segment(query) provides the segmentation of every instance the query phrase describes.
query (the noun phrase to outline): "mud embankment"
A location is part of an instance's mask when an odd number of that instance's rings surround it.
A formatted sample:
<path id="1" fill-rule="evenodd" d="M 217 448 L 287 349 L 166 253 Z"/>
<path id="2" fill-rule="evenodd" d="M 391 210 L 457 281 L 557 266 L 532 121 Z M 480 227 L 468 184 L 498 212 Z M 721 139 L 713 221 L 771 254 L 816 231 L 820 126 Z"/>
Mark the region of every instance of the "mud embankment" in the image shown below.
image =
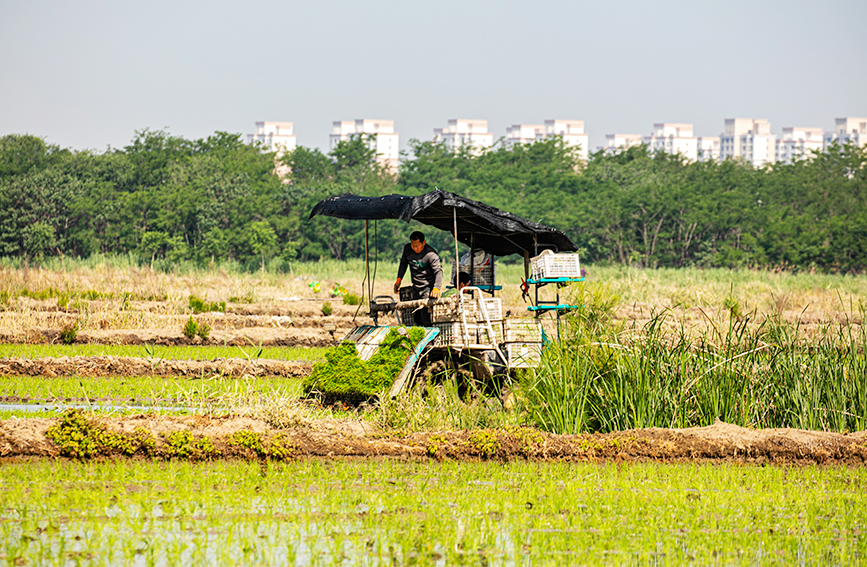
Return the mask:
<path id="1" fill-rule="evenodd" d="M 555 435 L 524 428 L 451 432 L 419 433 L 402 436 L 378 430 L 372 423 L 355 420 L 315 420 L 293 428 L 277 429 L 260 420 L 235 417 L 169 416 L 143 415 L 135 417 L 88 418 L 99 430 L 151 439 L 144 453 L 132 456 L 136 458 L 176 458 L 172 443 L 181 431 L 193 446 L 210 447 L 206 453 L 190 453 L 185 458 L 213 459 L 219 458 L 286 459 L 325 458 L 393 458 L 427 460 L 488 460 L 505 461 L 519 459 L 539 461 L 686 462 L 733 462 L 751 464 L 831 464 L 864 465 L 867 461 L 867 432 L 843 434 L 787 429 L 750 430 L 721 422 L 703 428 L 634 430 L 607 434 Z M 0 420 L 0 458 L 41 457 L 64 457 L 64 449 L 45 434 L 60 420 L 34 419 Z M 99 458 L 118 458 L 123 454 L 101 453 Z M 261 447 L 279 447 L 280 451 L 269 454 Z M 256 440 L 239 444 L 238 439 Z"/>
<path id="2" fill-rule="evenodd" d="M 249 376 L 270 376 L 295 377 L 309 375 L 313 363 L 294 361 L 263 359 L 218 358 L 213 360 L 167 360 L 131 357 L 107 356 L 76 356 L 70 357 L 28 359 L 12 357 L 0 359 L 0 376 L 16 375 L 37 376 L 153 376 L 157 375 L 172 376 L 190 376 L 217 375 L 234 377 Z"/>

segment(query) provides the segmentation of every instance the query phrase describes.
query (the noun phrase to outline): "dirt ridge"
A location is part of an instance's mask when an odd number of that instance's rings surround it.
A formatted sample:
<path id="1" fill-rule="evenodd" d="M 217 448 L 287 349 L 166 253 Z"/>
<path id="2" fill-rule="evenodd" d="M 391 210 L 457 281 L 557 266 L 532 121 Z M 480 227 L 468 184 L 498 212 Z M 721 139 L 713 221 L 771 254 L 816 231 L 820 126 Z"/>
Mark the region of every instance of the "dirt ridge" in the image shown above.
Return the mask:
<path id="1" fill-rule="evenodd" d="M 85 375 L 90 376 L 143 376 L 164 375 L 169 376 L 218 375 L 235 377 L 248 376 L 269 376 L 296 377 L 309 375 L 313 364 L 308 362 L 265 359 L 219 358 L 212 360 L 171 360 L 131 357 L 111 356 L 81 356 L 65 357 L 32 359 L 12 357 L 0 358 L 0 375 L 55 376 Z"/>
<path id="2" fill-rule="evenodd" d="M 244 417 L 173 416 L 142 415 L 133 417 L 87 418 L 105 430 L 120 433 L 147 432 L 157 441 L 145 458 L 172 458 L 165 440 L 174 432 L 187 432 L 197 439 L 209 438 L 216 452 L 197 458 L 274 458 L 233 443 L 231 439 L 239 432 L 255 435 L 266 447 L 270 440 L 278 440 L 286 450 L 278 459 L 324 458 L 375 458 L 479 460 L 600 461 L 731 462 L 754 464 L 841 464 L 863 466 L 867 461 L 867 432 L 842 434 L 791 429 L 752 430 L 721 422 L 701 428 L 632 430 L 605 434 L 557 435 L 521 428 L 416 433 L 404 436 L 381 431 L 368 422 L 349 420 L 312 420 L 299 427 L 277 430 L 264 421 Z M 64 456 L 61 448 L 45 435 L 48 430 L 59 423 L 58 419 L 31 418 L 0 420 L 0 458 L 44 457 L 55 458 Z M 105 454 L 112 458 L 123 455 Z"/>
<path id="3" fill-rule="evenodd" d="M 87 344 L 138 345 L 154 344 L 164 346 L 209 344 L 248 347 L 252 345 L 263 346 L 321 347 L 335 345 L 350 329 L 342 329 L 332 333 L 316 328 L 283 329 L 275 328 L 247 327 L 241 330 L 211 331 L 208 342 L 203 343 L 198 337 L 192 339 L 185 337 L 181 331 L 168 331 L 160 329 L 144 329 L 92 330 L 79 332 L 75 342 Z M 56 343 L 60 342 L 60 330 L 45 328 L 32 328 L 25 331 L 0 331 L 0 343 L 23 344 L 35 344 Z"/>

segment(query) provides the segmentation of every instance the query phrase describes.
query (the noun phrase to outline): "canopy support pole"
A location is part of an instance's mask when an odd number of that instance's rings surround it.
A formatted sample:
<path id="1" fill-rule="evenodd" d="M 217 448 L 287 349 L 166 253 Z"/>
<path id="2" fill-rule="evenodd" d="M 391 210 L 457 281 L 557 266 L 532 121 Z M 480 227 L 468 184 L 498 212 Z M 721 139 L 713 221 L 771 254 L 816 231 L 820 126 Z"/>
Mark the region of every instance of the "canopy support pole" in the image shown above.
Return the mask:
<path id="1" fill-rule="evenodd" d="M 454 238 L 455 260 L 455 266 L 458 271 L 455 275 L 455 286 L 457 287 L 459 284 L 459 271 L 458 238 L 457 218 L 456 211 L 456 206 L 453 209 L 453 216 Z"/>
<path id="2" fill-rule="evenodd" d="M 369 301 L 372 297 L 371 290 L 369 256 L 369 220 L 365 220 L 365 277 L 367 284 L 367 295 Z M 364 289 L 362 289 L 362 293 L 364 293 Z M 363 297 L 361 302 L 363 304 Z"/>
<path id="3" fill-rule="evenodd" d="M 367 285 L 367 293 L 368 301 L 372 303 L 372 295 L 370 291 L 371 287 L 370 282 L 369 253 L 368 225 L 369 221 L 365 219 L 365 275 L 362 284 L 361 294 L 362 296 L 352 320 L 353 324 L 354 324 L 362 305 L 364 304 L 365 286 L 365 282 Z M 374 324 L 378 323 L 374 317 Z"/>
<path id="4" fill-rule="evenodd" d="M 455 286 L 458 291 L 459 308 L 463 322 L 462 326 L 464 338 L 464 344 L 470 344 L 469 333 L 466 318 L 466 312 L 463 303 L 463 296 L 460 290 L 459 264 L 458 245 L 458 239 L 457 216 L 456 211 L 458 207 L 453 207 L 453 221 L 454 235 L 455 257 L 455 268 L 457 271 L 455 274 Z"/>
<path id="5" fill-rule="evenodd" d="M 475 232 L 470 232 L 470 267 L 471 285 L 478 286 L 480 282 L 474 281 L 476 280 L 475 275 L 474 265 L 475 249 Z"/>

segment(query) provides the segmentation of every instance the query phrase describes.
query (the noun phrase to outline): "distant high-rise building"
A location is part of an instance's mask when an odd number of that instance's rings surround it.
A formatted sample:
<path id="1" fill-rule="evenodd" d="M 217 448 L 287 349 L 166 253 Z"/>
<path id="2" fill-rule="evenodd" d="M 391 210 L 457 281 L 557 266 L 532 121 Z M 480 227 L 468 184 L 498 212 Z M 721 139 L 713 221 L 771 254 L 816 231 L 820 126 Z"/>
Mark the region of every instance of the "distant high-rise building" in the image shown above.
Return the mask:
<path id="1" fill-rule="evenodd" d="M 776 150 L 776 136 L 770 133 L 770 123 L 765 119 L 751 119 L 736 118 L 725 120 L 724 132 L 720 137 L 720 158 L 724 159 L 729 157 L 736 158 L 742 158 L 756 167 L 774 163 Z"/>
<path id="2" fill-rule="evenodd" d="M 368 136 L 368 147 L 375 152 L 377 161 L 385 167 L 396 170 L 399 162 L 399 134 L 394 131 L 394 120 L 358 119 L 353 121 L 334 121 L 332 125 L 332 132 L 329 137 L 330 149 L 335 149 L 339 142 L 347 140 L 353 136 Z"/>
<path id="3" fill-rule="evenodd" d="M 720 160 L 720 138 L 715 136 L 709 137 L 697 137 L 697 160 L 702 161 Z"/>
<path id="4" fill-rule="evenodd" d="M 456 150 L 464 146 L 470 146 L 475 153 L 493 146 L 493 134 L 488 131 L 488 120 L 472 119 L 449 119 L 447 127 L 434 129 L 435 141 L 444 143 L 450 150 Z"/>
<path id="5" fill-rule="evenodd" d="M 683 123 L 655 123 L 652 135 L 643 138 L 650 151 L 663 151 L 670 154 L 679 154 L 689 161 L 696 161 L 698 154 L 698 140 L 693 133 L 693 124 Z"/>
<path id="6" fill-rule="evenodd" d="M 639 134 L 606 134 L 605 146 L 598 149 L 604 149 L 606 153 L 616 153 L 627 149 L 631 147 L 640 145 L 642 142 L 642 136 Z"/>
<path id="7" fill-rule="evenodd" d="M 247 140 L 249 144 L 256 142 L 261 143 L 267 152 L 277 152 L 278 156 L 296 149 L 296 139 L 292 122 L 261 121 L 256 123 L 256 134 L 247 134 Z"/>
<path id="8" fill-rule="evenodd" d="M 847 117 L 835 119 L 835 132 L 825 134 L 824 145 L 825 150 L 835 141 L 839 144 L 844 144 L 848 142 L 852 142 L 856 145 L 862 147 L 867 146 L 867 118 Z"/>
<path id="9" fill-rule="evenodd" d="M 584 130 L 584 120 L 549 119 L 544 121 L 544 137 L 561 136 L 566 146 L 578 148 L 578 156 L 585 161 L 589 158 L 589 137 Z"/>
<path id="10" fill-rule="evenodd" d="M 797 160 L 806 157 L 814 150 L 822 151 L 824 142 L 822 129 L 815 127 L 784 127 L 782 130 L 782 136 L 776 143 L 775 162 L 787 164 Z"/>
<path id="11" fill-rule="evenodd" d="M 508 147 L 519 143 L 523 144 L 540 141 L 557 136 L 561 138 L 566 146 L 578 148 L 577 156 L 586 161 L 589 156 L 589 137 L 584 131 L 584 120 L 575 120 L 552 119 L 544 121 L 544 125 L 532 124 L 515 124 L 507 129 L 505 143 Z"/>
<path id="12" fill-rule="evenodd" d="M 528 124 L 515 124 L 507 128 L 505 142 L 506 147 L 510 147 L 516 144 L 522 144 L 533 143 L 538 139 L 544 138 L 545 128 L 543 125 Z"/>

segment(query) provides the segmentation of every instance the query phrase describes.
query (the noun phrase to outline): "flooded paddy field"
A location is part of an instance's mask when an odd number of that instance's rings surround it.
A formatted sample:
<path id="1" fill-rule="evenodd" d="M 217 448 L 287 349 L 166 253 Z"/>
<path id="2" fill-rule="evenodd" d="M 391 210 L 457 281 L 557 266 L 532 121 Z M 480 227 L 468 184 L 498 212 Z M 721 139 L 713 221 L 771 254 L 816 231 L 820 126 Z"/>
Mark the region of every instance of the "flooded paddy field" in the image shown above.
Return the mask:
<path id="1" fill-rule="evenodd" d="M 867 469 L 841 466 L 761 467 L 732 464 L 461 462 L 337 459 L 284 462 L 219 461 L 202 463 L 137 461 L 74 462 L 37 459 L 0 463 L 0 541 L 0 559 L 11 565 L 455 565 L 703 564 L 852 565 L 867 561 Z"/>
<path id="2" fill-rule="evenodd" d="M 4 270 L 0 318 L 0 565 L 297 565 L 864 564 L 867 457 L 867 334 L 863 330 L 863 279 L 786 273 L 592 268 L 589 280 L 607 326 L 581 344 L 595 366 L 590 369 L 551 357 L 549 366 L 566 379 L 545 383 L 525 374 L 508 406 L 504 396 L 460 395 L 452 380 L 360 406 L 326 405 L 301 397 L 302 382 L 326 350 L 355 325 L 370 323 L 363 310 L 325 292 L 341 283 L 355 289 L 362 280 L 360 263 L 296 266 L 296 277 L 208 272 L 177 275 L 109 266 L 60 270 Z M 526 311 L 515 285 L 503 290 L 504 311 Z M 503 265 L 503 281 L 521 280 L 518 268 Z M 184 329 L 191 319 L 208 332 L 188 337 Z M 200 312 L 194 299 L 221 307 Z M 390 294 L 390 280 L 376 288 L 375 293 Z M 680 332 L 698 339 L 675 344 Z"/>

